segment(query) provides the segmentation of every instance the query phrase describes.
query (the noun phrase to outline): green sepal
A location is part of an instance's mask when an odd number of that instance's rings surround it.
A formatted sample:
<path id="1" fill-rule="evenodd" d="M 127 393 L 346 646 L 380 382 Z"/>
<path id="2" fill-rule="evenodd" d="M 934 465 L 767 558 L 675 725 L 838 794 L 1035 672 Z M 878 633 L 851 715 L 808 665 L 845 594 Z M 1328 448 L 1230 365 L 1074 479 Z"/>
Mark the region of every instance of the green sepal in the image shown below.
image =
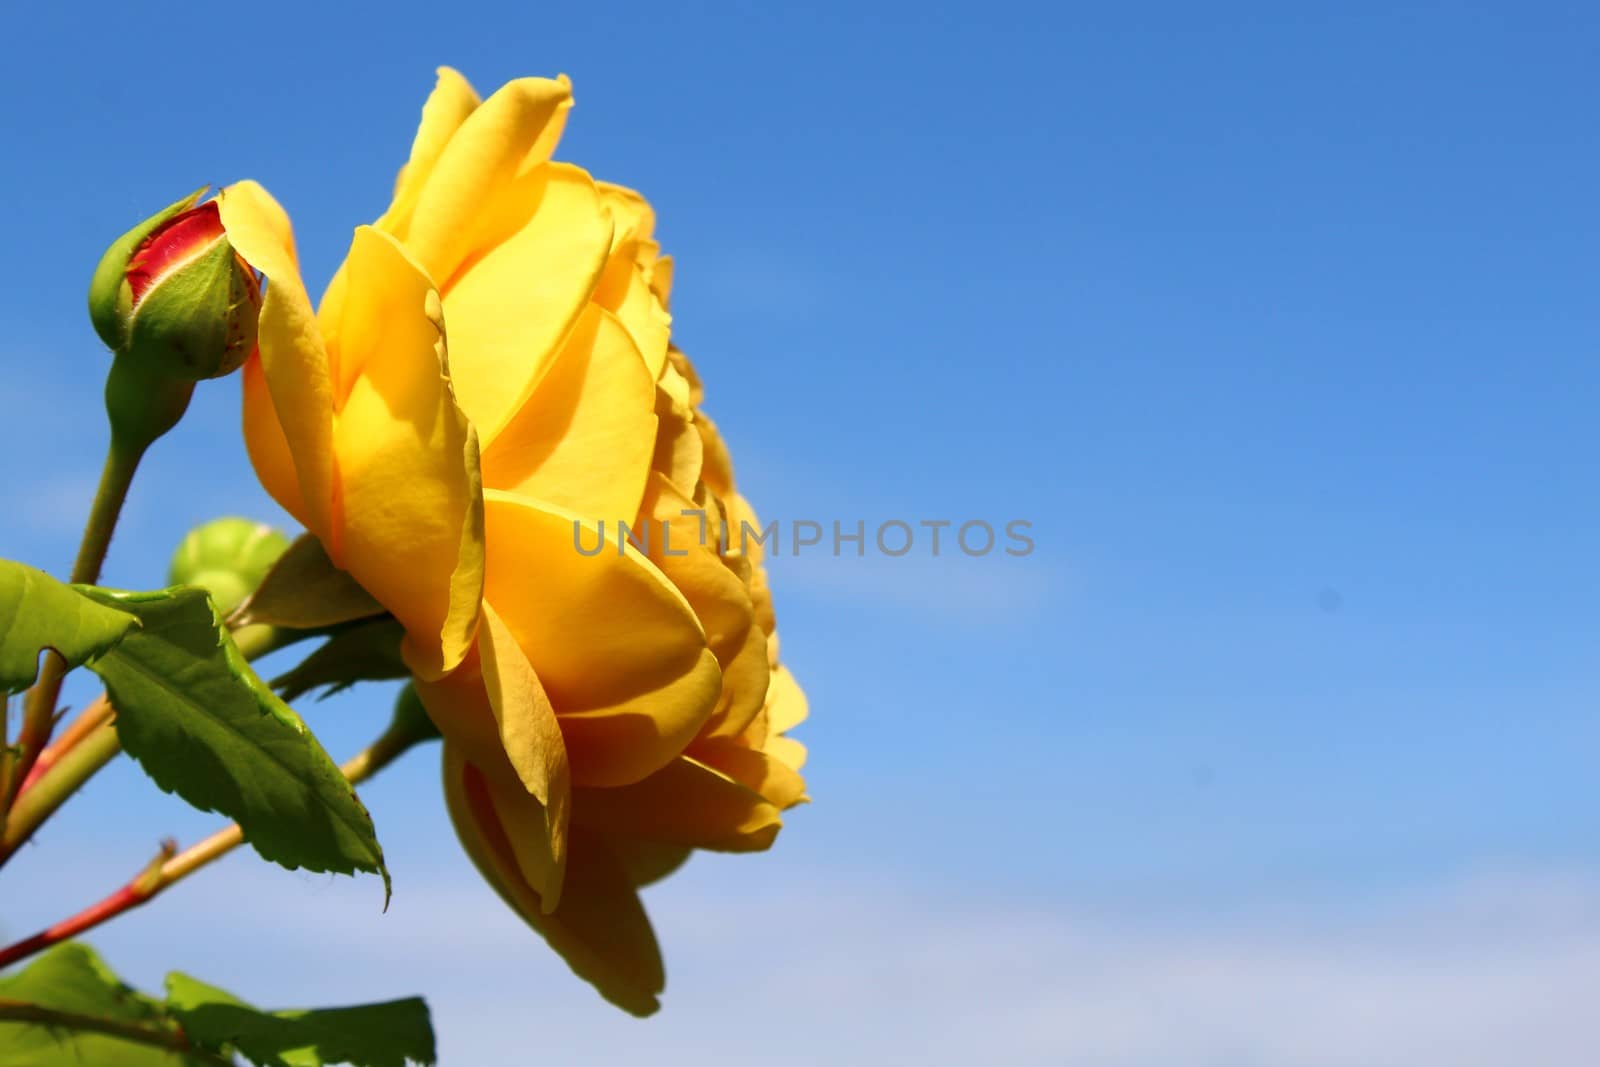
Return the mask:
<path id="1" fill-rule="evenodd" d="M 165 274 L 145 291 L 127 321 L 126 343 L 117 359 L 132 361 L 162 376 L 192 382 L 224 376 L 237 369 L 255 348 L 257 335 L 257 311 L 253 304 L 254 280 L 241 263 L 224 233 L 204 253 Z"/>
<path id="2" fill-rule="evenodd" d="M 125 278 L 127 266 L 135 251 L 156 229 L 175 216 L 194 207 L 209 186 L 203 186 L 142 222 L 114 241 L 102 257 L 91 280 L 88 299 L 91 322 L 103 342 L 114 352 L 120 351 L 126 339 L 128 315 L 131 309 L 131 293 Z"/>
<path id="3" fill-rule="evenodd" d="M 347 572 L 335 566 L 317 537 L 308 533 L 296 539 L 267 573 L 252 596 L 239 607 L 235 621 L 241 623 L 263 623 L 291 629 L 314 630 L 385 614 L 387 610 Z"/>
<path id="4" fill-rule="evenodd" d="M 271 685 L 286 700 L 293 701 L 318 688 L 326 689 L 317 699 L 324 699 L 349 688 L 359 681 L 379 681 L 406 678 L 411 674 L 400 653 L 404 630 L 397 620 L 385 617 L 369 622 L 360 622 L 337 628 L 325 642 L 292 669 L 272 679 Z"/>
<path id="5" fill-rule="evenodd" d="M 387 733 L 407 740 L 408 745 L 442 738 L 441 733 L 426 709 L 413 683 L 406 684 L 397 697 L 391 721 Z"/>

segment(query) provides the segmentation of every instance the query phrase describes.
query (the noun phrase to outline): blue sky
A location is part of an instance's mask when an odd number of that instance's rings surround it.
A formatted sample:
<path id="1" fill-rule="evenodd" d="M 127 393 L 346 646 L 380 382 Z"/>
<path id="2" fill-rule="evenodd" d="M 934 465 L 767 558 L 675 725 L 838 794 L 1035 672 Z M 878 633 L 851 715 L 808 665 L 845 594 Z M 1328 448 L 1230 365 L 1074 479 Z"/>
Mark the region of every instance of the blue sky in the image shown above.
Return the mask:
<path id="1" fill-rule="evenodd" d="M 578 99 L 559 155 L 649 195 L 676 263 L 675 336 L 696 359 L 746 492 L 768 519 L 1032 522 L 1033 555 L 781 558 L 772 568 L 786 655 L 811 696 L 812 795 L 769 856 L 698 862 L 651 899 L 672 972 L 662 1018 L 640 1025 L 612 1016 L 477 885 L 441 813 L 431 756 L 414 757 L 366 791 L 396 872 L 396 908 L 378 918 L 378 890 L 232 860 L 98 937 L 116 964 L 145 982 L 183 965 L 265 1002 L 429 993 L 450 1067 L 543 1047 L 605 1063 L 645 1046 L 670 1062 L 726 1062 L 757 1040 L 780 1062 L 968 1063 L 1002 1033 L 1007 1062 L 1098 1065 L 1459 1063 L 1583 1063 L 1597 1033 L 1581 995 L 1600 977 L 1600 806 L 1594 804 L 1600 517 L 1593 486 L 1600 155 L 1592 118 L 1600 18 L 1580 5 L 1023 5 L 420 5 L 82 9 L 33 5 L 8 17 L 10 90 L 0 105 L 6 254 L 0 257 L 1 553 L 65 570 L 104 446 L 97 395 L 104 361 L 81 307 L 89 271 L 110 237 L 197 184 L 256 177 L 290 209 L 313 288 L 333 272 L 354 227 L 381 211 L 437 64 L 454 64 L 484 91 L 517 74 L 571 74 Z M 121 881 L 167 832 L 191 841 L 212 826 L 121 767 L 104 776 L 6 875 L 0 927 L 17 936 Z M 153 586 L 184 529 L 221 512 L 282 518 L 255 485 L 238 440 L 236 382 L 205 387 L 184 426 L 154 451 L 108 565 L 109 583 Z M 384 719 L 388 691 L 303 708 L 337 756 L 355 749 Z M 346 960 L 306 974 L 304 955 L 333 942 Z"/>

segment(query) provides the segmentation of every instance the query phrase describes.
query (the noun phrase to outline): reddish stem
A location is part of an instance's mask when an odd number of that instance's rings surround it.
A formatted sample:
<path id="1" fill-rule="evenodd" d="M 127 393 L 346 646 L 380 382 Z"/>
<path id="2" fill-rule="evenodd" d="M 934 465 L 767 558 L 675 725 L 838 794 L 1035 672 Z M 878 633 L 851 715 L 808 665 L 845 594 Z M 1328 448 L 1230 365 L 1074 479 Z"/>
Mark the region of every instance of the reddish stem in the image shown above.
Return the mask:
<path id="1" fill-rule="evenodd" d="M 25 939 L 0 950 L 0 969 L 69 939 L 149 900 L 171 882 L 163 877 L 163 866 L 174 856 L 176 845 L 169 841 L 163 843 L 162 850 L 156 859 L 127 884 L 96 904 Z"/>
<path id="2" fill-rule="evenodd" d="M 101 902 L 70 918 L 0 951 L 0 969 L 58 943 L 69 939 L 147 900 L 149 894 L 143 894 L 131 883 Z"/>
<path id="3" fill-rule="evenodd" d="M 171 839 L 163 843 L 161 854 L 129 883 L 100 902 L 28 938 L 0 950 L 0 969 L 84 932 L 149 901 L 165 889 L 238 847 L 245 839 L 239 824 L 233 824 L 179 853 Z M 398 714 L 383 734 L 339 768 L 351 785 L 362 783 L 417 743 L 429 739 L 432 727 L 427 722 Z"/>
<path id="4" fill-rule="evenodd" d="M 112 709 L 105 694 L 100 694 L 68 727 L 59 737 L 40 752 L 36 761 L 25 777 L 18 791 L 19 797 L 40 779 L 45 772 L 100 725 L 110 720 Z"/>

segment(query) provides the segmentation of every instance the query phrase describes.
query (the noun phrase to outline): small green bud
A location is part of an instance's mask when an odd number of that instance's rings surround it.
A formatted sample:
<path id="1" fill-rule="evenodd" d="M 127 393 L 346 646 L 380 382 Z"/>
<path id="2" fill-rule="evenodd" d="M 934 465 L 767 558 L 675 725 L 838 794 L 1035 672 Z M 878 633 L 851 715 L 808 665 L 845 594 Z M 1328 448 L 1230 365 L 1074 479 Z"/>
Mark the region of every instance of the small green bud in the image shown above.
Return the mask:
<path id="1" fill-rule="evenodd" d="M 289 538 L 269 526 L 240 517 L 227 517 L 214 520 L 191 530 L 180 544 L 169 565 L 168 582 L 173 585 L 194 585 L 207 589 L 222 616 L 226 616 L 257 588 L 268 571 L 289 546 Z"/>
<path id="2" fill-rule="evenodd" d="M 198 191 L 144 221 L 110 245 L 96 270 L 89 293 L 90 316 L 98 334 L 119 359 L 134 364 L 140 379 L 192 382 L 223 376 L 238 368 L 255 348 L 261 294 L 259 276 L 234 250 L 223 227 L 216 200 L 196 205 Z"/>

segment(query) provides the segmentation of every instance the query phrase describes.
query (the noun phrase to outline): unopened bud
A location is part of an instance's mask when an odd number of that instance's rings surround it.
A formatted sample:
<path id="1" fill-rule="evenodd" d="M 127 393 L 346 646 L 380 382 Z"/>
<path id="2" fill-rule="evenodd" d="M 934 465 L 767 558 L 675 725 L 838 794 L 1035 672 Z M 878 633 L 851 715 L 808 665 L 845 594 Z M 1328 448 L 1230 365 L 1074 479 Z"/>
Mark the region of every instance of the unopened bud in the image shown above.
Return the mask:
<path id="1" fill-rule="evenodd" d="M 142 377 L 191 382 L 228 375 L 247 359 L 255 347 L 261 292 L 259 275 L 234 250 L 226 235 L 215 199 L 196 206 L 198 191 L 144 221 L 110 245 L 95 273 L 89 295 L 90 315 L 97 332 L 119 359 L 132 362 Z"/>
<path id="2" fill-rule="evenodd" d="M 289 541 L 285 535 L 269 526 L 245 518 L 227 517 L 214 520 L 191 530 L 185 537 L 172 558 L 168 575 L 169 585 L 197 585 L 207 590 L 220 613 L 226 616 L 257 588 L 268 571 L 288 547 Z"/>

